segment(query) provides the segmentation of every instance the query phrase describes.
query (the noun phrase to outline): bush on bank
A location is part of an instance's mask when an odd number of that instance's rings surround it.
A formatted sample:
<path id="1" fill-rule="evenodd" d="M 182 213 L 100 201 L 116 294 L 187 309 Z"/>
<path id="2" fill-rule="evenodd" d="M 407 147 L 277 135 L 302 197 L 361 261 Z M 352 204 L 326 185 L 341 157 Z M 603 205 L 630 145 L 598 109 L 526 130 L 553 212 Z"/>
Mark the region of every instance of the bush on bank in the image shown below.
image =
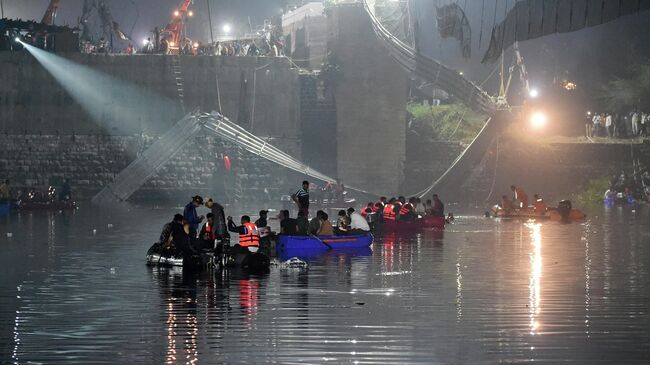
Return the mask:
<path id="1" fill-rule="evenodd" d="M 425 138 L 432 140 L 437 140 L 456 141 L 466 143 L 471 142 L 484 125 L 485 120 L 484 116 L 473 111 L 463 104 L 431 105 L 415 102 L 411 102 L 407 104 L 407 110 L 410 115 L 409 127 L 410 131 Z"/>

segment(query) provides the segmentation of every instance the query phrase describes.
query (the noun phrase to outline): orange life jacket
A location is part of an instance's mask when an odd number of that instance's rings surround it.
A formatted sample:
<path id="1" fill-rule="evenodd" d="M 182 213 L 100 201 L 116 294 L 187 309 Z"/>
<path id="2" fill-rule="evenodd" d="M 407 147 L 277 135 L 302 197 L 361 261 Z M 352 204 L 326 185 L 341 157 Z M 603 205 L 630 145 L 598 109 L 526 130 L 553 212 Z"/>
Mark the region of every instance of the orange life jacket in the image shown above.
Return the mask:
<path id="1" fill-rule="evenodd" d="M 246 234 L 239 234 L 239 242 L 240 246 L 245 247 L 253 246 L 258 248 L 260 244 L 260 238 L 257 227 L 254 223 L 244 223 L 243 225 L 246 229 Z"/>
<path id="2" fill-rule="evenodd" d="M 406 202 L 401 206 L 399 211 L 400 215 L 404 215 L 408 214 L 411 210 L 415 210 L 414 209 L 413 205 L 409 202 Z"/>
<path id="3" fill-rule="evenodd" d="M 384 218 L 384 219 L 391 220 L 396 220 L 396 214 L 394 210 L 395 206 L 393 204 L 389 203 L 387 203 L 384 208 L 383 214 Z"/>
<path id="4" fill-rule="evenodd" d="M 212 228 L 209 223 L 206 222 L 205 227 L 204 225 L 206 236 L 207 234 L 207 240 L 214 240 L 214 238 L 212 234 Z"/>

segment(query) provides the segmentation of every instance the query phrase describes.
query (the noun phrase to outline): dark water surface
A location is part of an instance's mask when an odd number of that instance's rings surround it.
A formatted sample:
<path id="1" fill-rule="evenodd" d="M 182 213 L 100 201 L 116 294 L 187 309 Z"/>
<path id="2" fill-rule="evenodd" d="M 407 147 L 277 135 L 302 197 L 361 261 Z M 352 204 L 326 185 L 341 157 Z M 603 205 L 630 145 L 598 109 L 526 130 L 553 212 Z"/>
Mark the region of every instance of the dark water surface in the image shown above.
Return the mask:
<path id="1" fill-rule="evenodd" d="M 146 267 L 144 253 L 169 217 L 170 211 L 138 210 L 98 214 L 82 209 L 72 214 L 29 214 L 0 219 L 0 363 L 88 364 L 101 363 L 235 364 L 239 363 L 316 364 L 436 364 L 557 363 L 610 364 L 650 363 L 650 209 L 640 208 L 635 214 L 628 209 L 596 210 L 584 224 L 533 223 L 491 220 L 475 216 L 463 216 L 438 240 L 430 232 L 408 237 L 378 236 L 370 256 L 331 253 L 312 260 L 307 271 L 273 269 L 265 276 L 206 274 L 195 276 L 172 270 Z"/>

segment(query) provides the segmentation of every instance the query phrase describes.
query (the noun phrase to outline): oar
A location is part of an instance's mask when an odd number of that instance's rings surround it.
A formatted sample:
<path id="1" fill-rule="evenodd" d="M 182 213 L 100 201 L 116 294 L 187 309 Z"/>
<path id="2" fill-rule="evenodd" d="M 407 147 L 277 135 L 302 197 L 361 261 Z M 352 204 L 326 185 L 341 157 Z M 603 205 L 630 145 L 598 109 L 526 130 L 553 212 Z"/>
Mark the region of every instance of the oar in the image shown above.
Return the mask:
<path id="1" fill-rule="evenodd" d="M 314 235 L 311 235 L 309 236 L 317 240 L 328 248 L 328 250 L 333 250 L 333 247 L 327 243 L 322 240 L 318 237 Z"/>

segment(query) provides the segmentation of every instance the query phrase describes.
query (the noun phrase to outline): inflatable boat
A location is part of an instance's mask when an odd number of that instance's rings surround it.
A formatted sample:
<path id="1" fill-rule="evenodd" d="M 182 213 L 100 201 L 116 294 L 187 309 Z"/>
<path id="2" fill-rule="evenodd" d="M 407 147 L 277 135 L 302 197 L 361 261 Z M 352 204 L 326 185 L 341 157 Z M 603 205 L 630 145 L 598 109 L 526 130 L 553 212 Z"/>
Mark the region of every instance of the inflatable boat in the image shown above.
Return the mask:
<path id="1" fill-rule="evenodd" d="M 367 255 L 371 251 L 369 247 L 373 241 L 373 236 L 370 232 L 366 234 L 345 236 L 321 236 L 317 237 L 305 236 L 294 236 L 280 235 L 276 248 L 277 256 L 282 259 L 286 259 L 292 257 L 309 258 L 319 256 L 329 251 L 335 250 L 338 252 L 349 252 L 353 255 Z"/>
<path id="2" fill-rule="evenodd" d="M 204 268 L 219 266 L 223 268 L 239 268 L 251 272 L 257 272 L 269 270 L 270 264 L 270 259 L 267 255 L 257 252 L 253 253 L 237 245 L 229 250 L 222 256 L 216 257 L 212 251 L 203 251 L 190 258 L 185 258 L 180 255 L 168 255 L 160 252 L 160 247 L 158 243 L 154 243 L 149 250 L 146 256 L 146 261 L 148 265 L 161 266 Z"/>
<path id="3" fill-rule="evenodd" d="M 389 220 L 384 220 L 384 230 L 390 232 L 418 232 L 424 229 L 444 230 L 446 222 L 444 217 L 432 216 L 425 216 L 425 217 L 412 220 L 399 220 L 395 221 Z"/>
<path id="4" fill-rule="evenodd" d="M 276 247 L 277 250 L 291 250 L 302 249 L 313 250 L 318 249 L 327 251 L 328 250 L 350 249 L 368 247 L 373 243 L 373 237 L 371 233 L 367 233 L 360 235 L 338 236 L 297 236 L 279 235 L 278 243 Z"/>

